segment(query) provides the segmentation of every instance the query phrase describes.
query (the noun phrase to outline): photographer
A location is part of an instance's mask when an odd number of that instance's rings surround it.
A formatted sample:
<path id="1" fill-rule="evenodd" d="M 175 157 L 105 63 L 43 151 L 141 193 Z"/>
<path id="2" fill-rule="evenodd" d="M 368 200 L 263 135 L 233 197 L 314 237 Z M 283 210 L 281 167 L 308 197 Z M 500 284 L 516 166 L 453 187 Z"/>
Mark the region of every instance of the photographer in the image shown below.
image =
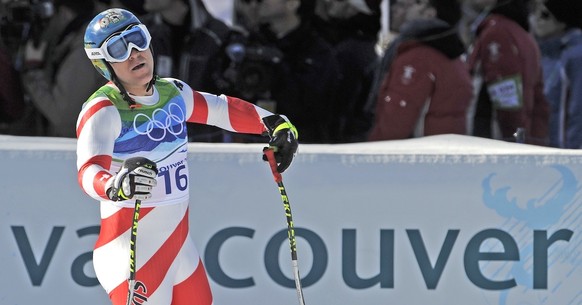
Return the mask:
<path id="1" fill-rule="evenodd" d="M 342 82 L 338 89 L 338 102 L 334 106 L 335 112 L 334 117 L 336 121 L 334 135 L 334 142 L 364 142 L 373 121 L 373 111 L 366 108 L 366 102 L 373 82 L 374 72 L 379 60 L 376 50 L 378 39 L 378 34 L 381 28 L 381 17 L 380 0 L 315 0 L 317 4 L 314 23 L 321 34 L 334 48 L 341 70 Z"/>
<path id="2" fill-rule="evenodd" d="M 142 19 L 151 31 L 157 72 L 161 77 L 176 76 L 183 80 L 196 90 L 208 92 L 224 92 L 217 85 L 213 77 L 218 69 L 224 45 L 231 32 L 230 28 L 224 23 L 210 14 L 202 0 L 146 0 L 143 5 L 147 13 Z M 192 123 L 188 123 L 189 142 L 222 142 L 225 131 L 214 126 Z"/>
<path id="3" fill-rule="evenodd" d="M 22 43 L 29 37 L 36 36 L 42 26 L 43 15 L 39 13 L 33 14 L 33 7 L 28 0 L 13 0 L 5 2 L 0 2 L 0 75 L 2 75 L 2 82 L 0 82 L 0 134 L 6 134 L 31 136 L 39 134 L 39 115 L 26 97 L 21 82 L 22 54 Z"/>
<path id="4" fill-rule="evenodd" d="M 7 48 L 6 48 L 2 42 L 2 38 L 0 35 L 0 75 L 2 75 L 2 80 L 0 83 L 0 133 L 9 133 L 11 132 L 9 128 L 10 124 L 22 116 L 25 108 L 24 97 L 18 74 L 13 65 L 13 62 Z"/>
<path id="5" fill-rule="evenodd" d="M 271 98 L 271 87 L 284 55 L 280 50 L 264 41 L 261 36 L 254 32 L 247 32 L 243 29 L 239 29 L 240 31 L 233 32 L 224 51 L 225 55 L 222 64 L 222 72 L 218 77 L 217 84 L 222 92 L 226 92 L 230 94 L 235 94 L 264 108 L 271 109 L 275 108 L 275 103 Z"/>
<path id="6" fill-rule="evenodd" d="M 254 97 L 249 100 L 273 111 L 286 113 L 302 133 L 301 143 L 330 143 L 334 137 L 332 130 L 333 108 L 337 102 L 336 93 L 340 75 L 339 66 L 331 46 L 316 32 L 311 23 L 315 2 L 310 0 L 264 0 L 259 2 L 253 1 L 241 1 L 237 6 L 245 8 L 239 11 L 255 16 L 258 23 L 259 33 L 251 33 L 251 42 L 246 47 L 246 57 L 241 60 L 238 72 L 246 77 L 238 78 L 246 81 L 248 90 L 248 84 L 254 84 Z M 255 65 L 245 73 L 243 68 Z M 252 60 L 253 55 L 260 55 L 259 59 Z M 258 75 L 266 75 L 259 80 Z M 240 96 L 246 96 L 244 91 Z"/>
<path id="7" fill-rule="evenodd" d="M 94 14 L 96 4 L 92 1 L 54 0 L 54 12 L 40 38 L 30 37 L 25 43 L 24 51 L 23 82 L 24 87 L 33 104 L 46 120 L 42 135 L 60 137 L 76 137 L 75 127 L 77 116 L 86 97 L 105 83 L 86 58 L 85 51 L 78 46 L 83 39 L 84 30 Z"/>

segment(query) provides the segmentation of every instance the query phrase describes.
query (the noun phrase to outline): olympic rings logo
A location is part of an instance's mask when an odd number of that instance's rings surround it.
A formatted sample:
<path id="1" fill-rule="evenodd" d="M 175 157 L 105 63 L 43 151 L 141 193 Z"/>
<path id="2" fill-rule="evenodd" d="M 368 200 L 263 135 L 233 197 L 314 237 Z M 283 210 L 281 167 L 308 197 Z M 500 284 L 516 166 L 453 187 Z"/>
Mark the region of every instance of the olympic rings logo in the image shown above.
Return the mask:
<path id="1" fill-rule="evenodd" d="M 139 113 L 134 117 L 133 126 L 136 133 L 142 135 L 147 135 L 152 141 L 160 141 L 166 137 L 167 133 L 169 133 L 177 137 L 179 135 L 184 131 L 185 127 L 184 123 L 185 121 L 185 114 L 182 108 L 180 108 L 176 103 L 170 103 L 167 111 L 162 108 L 154 110 L 151 118 L 145 114 Z M 151 134 L 154 129 L 158 129 L 164 131 L 159 135 Z M 138 121 L 141 117 L 145 117 L 145 123 L 139 126 L 137 125 Z M 174 126 L 179 126 L 179 130 L 175 130 Z"/>

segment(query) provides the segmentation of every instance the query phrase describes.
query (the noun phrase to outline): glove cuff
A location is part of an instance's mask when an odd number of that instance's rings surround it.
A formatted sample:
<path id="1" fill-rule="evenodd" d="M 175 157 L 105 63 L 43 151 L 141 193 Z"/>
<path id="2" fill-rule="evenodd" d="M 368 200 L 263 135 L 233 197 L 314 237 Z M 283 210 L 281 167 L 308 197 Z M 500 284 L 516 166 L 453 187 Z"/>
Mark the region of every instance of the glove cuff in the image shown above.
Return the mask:
<path id="1" fill-rule="evenodd" d="M 112 187 L 108 189 L 106 193 L 108 198 L 112 201 L 123 201 L 131 199 L 131 198 L 126 195 L 120 187 L 120 189 L 116 189 Z"/>
<path id="2" fill-rule="evenodd" d="M 273 137 L 276 133 L 282 130 L 287 129 L 291 130 L 296 139 L 298 139 L 298 131 L 294 125 L 290 122 L 286 116 L 282 115 L 272 115 L 267 117 L 263 118 L 263 122 L 269 131 L 269 136 Z"/>
<path id="3" fill-rule="evenodd" d="M 111 187 L 107 189 L 106 194 L 108 198 L 112 201 L 120 201 L 120 199 L 118 195 L 117 197 L 116 190 L 112 187 Z"/>
<path id="4" fill-rule="evenodd" d="M 118 201 L 118 198 L 114 195 L 116 195 L 114 189 L 113 185 L 115 178 L 114 176 L 107 180 L 104 187 L 106 196 L 111 200 L 114 201 Z"/>

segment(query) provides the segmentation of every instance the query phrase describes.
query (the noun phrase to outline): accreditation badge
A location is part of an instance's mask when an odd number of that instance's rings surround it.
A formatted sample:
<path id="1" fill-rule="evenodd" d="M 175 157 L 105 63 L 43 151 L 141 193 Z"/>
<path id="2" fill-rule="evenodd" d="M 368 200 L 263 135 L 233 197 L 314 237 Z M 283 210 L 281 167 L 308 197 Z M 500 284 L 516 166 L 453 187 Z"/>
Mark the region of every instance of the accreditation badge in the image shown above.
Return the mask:
<path id="1" fill-rule="evenodd" d="M 522 80 L 521 76 L 517 75 L 501 79 L 497 81 L 490 83 L 487 87 L 488 92 L 491 100 L 495 108 L 503 110 L 509 110 L 518 109 L 523 106 L 523 87 Z"/>

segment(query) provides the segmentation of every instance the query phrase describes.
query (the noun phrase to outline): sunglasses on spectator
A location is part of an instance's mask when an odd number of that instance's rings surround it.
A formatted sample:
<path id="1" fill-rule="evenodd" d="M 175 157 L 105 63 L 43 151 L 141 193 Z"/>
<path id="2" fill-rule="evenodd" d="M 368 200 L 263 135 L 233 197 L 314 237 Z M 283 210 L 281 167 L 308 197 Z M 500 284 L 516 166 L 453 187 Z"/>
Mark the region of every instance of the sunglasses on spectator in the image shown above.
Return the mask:
<path id="1" fill-rule="evenodd" d="M 141 24 L 133 25 L 121 32 L 112 35 L 102 44 L 100 48 L 93 48 L 85 49 L 87 54 L 90 59 L 103 59 L 109 62 L 122 62 L 127 60 L 131 53 L 132 47 L 139 51 L 144 51 L 148 49 L 151 41 L 151 36 L 145 25 Z"/>

